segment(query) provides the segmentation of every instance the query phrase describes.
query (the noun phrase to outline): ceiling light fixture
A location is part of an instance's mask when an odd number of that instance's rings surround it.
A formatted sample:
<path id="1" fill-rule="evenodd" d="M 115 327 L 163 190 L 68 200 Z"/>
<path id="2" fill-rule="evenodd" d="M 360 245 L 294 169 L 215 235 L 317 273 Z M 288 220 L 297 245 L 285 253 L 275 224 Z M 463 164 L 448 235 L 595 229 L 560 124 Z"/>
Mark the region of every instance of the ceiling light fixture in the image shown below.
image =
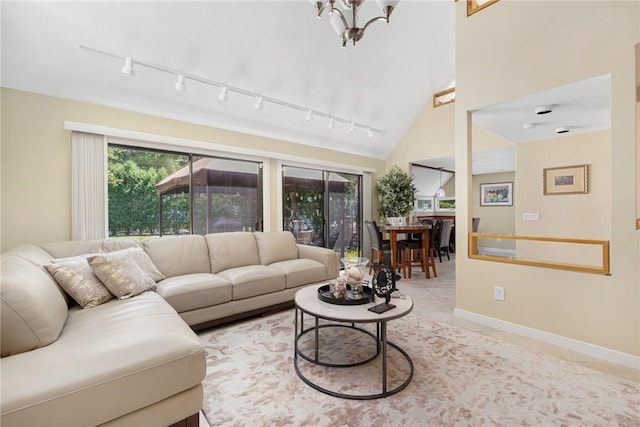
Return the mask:
<path id="1" fill-rule="evenodd" d="M 227 86 L 224 86 L 224 85 L 220 87 L 220 92 L 218 96 L 219 100 L 224 101 L 226 101 L 228 97 L 228 90 Z"/>
<path id="2" fill-rule="evenodd" d="M 306 115 L 305 120 L 307 121 L 311 121 L 313 118 L 312 111 L 309 109 L 306 110 Z"/>
<path id="3" fill-rule="evenodd" d="M 363 27 L 358 27 L 357 19 L 358 9 L 364 2 L 364 0 L 337 0 L 344 12 L 335 6 L 336 0 L 310 0 L 314 7 L 318 18 L 322 18 L 322 13 L 327 9 L 330 16 L 330 23 L 342 41 L 342 48 L 346 47 L 347 42 L 351 41 L 354 46 L 364 35 L 365 31 L 369 25 L 377 21 L 383 20 L 389 23 L 389 19 L 399 0 L 375 0 L 382 9 L 383 16 L 375 17 L 366 22 Z"/>
<path id="4" fill-rule="evenodd" d="M 332 117 L 330 117 L 328 123 L 328 127 L 329 129 L 333 129 L 334 127 L 334 118 Z"/>
<path id="5" fill-rule="evenodd" d="M 553 105 L 543 105 L 535 108 L 534 111 L 537 115 L 542 115 L 550 113 L 553 111 L 554 107 Z"/>
<path id="6" fill-rule="evenodd" d="M 369 138 L 372 138 L 373 136 L 373 134 L 369 128 L 366 128 L 366 132 Z"/>
<path id="7" fill-rule="evenodd" d="M 126 57 L 125 60 L 125 64 L 122 69 L 122 73 L 130 75 L 135 75 L 134 62 L 131 57 Z"/>
<path id="8" fill-rule="evenodd" d="M 440 186 L 437 191 L 436 193 L 436 197 L 440 197 L 438 198 L 445 197 L 445 194 L 446 196 L 445 190 L 442 184 L 442 168 L 438 168 L 440 169 Z"/>
<path id="9" fill-rule="evenodd" d="M 226 84 L 203 77 L 191 74 L 161 65 L 131 58 L 87 45 L 80 44 L 79 48 L 121 60 L 125 62 L 122 72 L 127 73 L 129 61 L 133 71 L 134 63 L 137 68 L 141 66 L 158 71 L 178 76 L 178 80 L 175 85 L 176 89 L 181 91 L 186 90 L 186 81 L 191 80 L 206 85 L 215 87 L 221 89 L 218 98 L 222 101 L 226 101 L 229 92 L 231 92 L 256 99 L 260 97 L 267 102 L 294 110 L 298 112 L 309 112 L 314 116 L 331 119 L 335 122 L 339 122 L 349 126 L 349 131 L 354 131 L 356 127 L 364 130 L 368 128 L 375 133 L 384 134 L 386 130 L 372 127 L 370 125 L 356 122 L 304 106 L 264 95 L 237 87 L 230 86 Z"/>
<path id="10" fill-rule="evenodd" d="M 254 108 L 257 110 L 262 110 L 263 106 L 263 102 L 264 98 L 261 96 L 260 95 L 257 99 L 255 105 L 254 103 Z"/>
<path id="11" fill-rule="evenodd" d="M 182 92 L 185 92 L 186 90 L 185 76 L 179 73 L 177 81 L 175 85 L 175 89 Z"/>
<path id="12" fill-rule="evenodd" d="M 537 123 L 527 123 L 523 125 L 523 129 L 528 130 L 533 128 L 537 126 Z"/>
<path id="13" fill-rule="evenodd" d="M 570 132 L 570 128 L 568 127 L 559 127 L 555 129 L 555 132 L 558 134 L 568 133 Z"/>

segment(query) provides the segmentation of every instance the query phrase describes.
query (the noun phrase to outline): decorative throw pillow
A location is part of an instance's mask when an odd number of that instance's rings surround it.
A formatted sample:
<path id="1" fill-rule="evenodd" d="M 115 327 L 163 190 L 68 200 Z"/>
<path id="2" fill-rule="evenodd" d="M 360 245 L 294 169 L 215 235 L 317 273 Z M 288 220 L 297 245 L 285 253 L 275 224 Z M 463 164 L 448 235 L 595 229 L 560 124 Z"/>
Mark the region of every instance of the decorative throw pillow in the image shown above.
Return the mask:
<path id="1" fill-rule="evenodd" d="M 146 273 L 156 282 L 165 279 L 166 277 L 156 266 L 151 259 L 141 247 L 133 247 L 116 252 L 121 252 L 126 254 L 130 256 L 142 269 Z"/>
<path id="2" fill-rule="evenodd" d="M 108 301 L 114 297 L 94 274 L 86 258 L 82 257 L 75 257 L 64 260 L 54 260 L 54 263 L 45 265 L 45 267 L 63 290 L 68 294 L 83 308 L 91 308 Z"/>
<path id="3" fill-rule="evenodd" d="M 88 261 L 94 273 L 111 292 L 119 299 L 125 299 L 139 294 L 148 290 L 155 290 L 156 285 L 153 279 L 127 254 L 121 251 L 101 255 L 89 256 Z"/>

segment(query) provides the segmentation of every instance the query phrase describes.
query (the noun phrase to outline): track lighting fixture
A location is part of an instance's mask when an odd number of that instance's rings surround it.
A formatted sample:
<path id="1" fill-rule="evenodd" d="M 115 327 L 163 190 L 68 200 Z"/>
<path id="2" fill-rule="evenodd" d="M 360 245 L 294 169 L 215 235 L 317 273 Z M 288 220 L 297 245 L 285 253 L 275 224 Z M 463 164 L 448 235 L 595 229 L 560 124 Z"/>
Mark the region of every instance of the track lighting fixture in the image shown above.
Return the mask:
<path id="1" fill-rule="evenodd" d="M 262 110 L 263 106 L 263 98 L 262 96 L 258 96 L 255 105 L 254 103 L 254 108 L 257 110 Z"/>
<path id="2" fill-rule="evenodd" d="M 373 137 L 373 133 L 372 132 L 369 128 L 366 128 L 366 132 L 369 138 L 372 138 Z"/>
<path id="3" fill-rule="evenodd" d="M 130 75 L 135 75 L 134 62 L 131 57 L 126 57 L 125 60 L 125 64 L 122 69 L 122 73 Z"/>
<path id="4" fill-rule="evenodd" d="M 218 95 L 219 100 L 224 101 L 226 101 L 228 97 L 228 90 L 227 86 L 223 86 L 225 85 L 221 86 L 219 96 Z"/>
<path id="5" fill-rule="evenodd" d="M 177 81 L 175 85 L 175 89 L 178 91 L 185 92 L 186 90 L 185 76 L 179 73 Z"/>
<path id="6" fill-rule="evenodd" d="M 124 65 L 121 70 L 124 74 L 135 75 L 135 67 L 146 67 L 161 72 L 177 76 L 177 80 L 175 84 L 175 89 L 182 92 L 186 92 L 186 82 L 189 80 L 202 84 L 219 88 L 218 98 L 222 101 L 226 101 L 228 97 L 228 93 L 231 92 L 255 99 L 254 108 L 259 110 L 262 109 L 265 101 L 294 110 L 298 112 L 302 111 L 306 113 L 305 120 L 310 121 L 316 116 L 328 119 L 328 128 L 333 129 L 337 121 L 347 125 L 350 132 L 354 132 L 356 128 L 364 129 L 370 137 L 375 133 L 384 134 L 384 130 L 374 128 L 366 124 L 354 122 L 353 120 L 342 118 L 334 115 L 282 100 L 276 98 L 270 97 L 237 87 L 233 87 L 207 78 L 191 74 L 185 73 L 181 70 L 172 69 L 163 65 L 142 61 L 93 47 L 80 44 L 79 48 L 114 58 L 124 61 Z M 350 0 L 347 3 L 360 3 L 362 1 Z M 347 2 L 347 0 L 339 0 L 343 2 Z"/>

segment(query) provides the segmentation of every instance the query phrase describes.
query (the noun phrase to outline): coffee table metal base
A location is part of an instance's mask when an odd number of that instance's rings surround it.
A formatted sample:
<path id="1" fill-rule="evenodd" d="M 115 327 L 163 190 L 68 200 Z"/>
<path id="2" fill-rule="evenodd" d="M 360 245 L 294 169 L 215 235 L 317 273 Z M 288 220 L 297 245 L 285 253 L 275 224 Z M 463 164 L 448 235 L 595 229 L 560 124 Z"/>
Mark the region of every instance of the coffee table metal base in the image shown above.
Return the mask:
<path id="1" fill-rule="evenodd" d="M 354 323 L 348 324 L 335 323 L 319 325 L 319 317 L 309 313 L 315 320 L 315 325 L 304 330 L 304 317 L 305 311 L 297 307 L 295 311 L 294 368 L 299 378 L 305 383 L 316 390 L 335 397 L 359 400 L 371 400 L 390 396 L 406 388 L 413 378 L 414 370 L 413 362 L 408 354 L 397 345 L 387 340 L 387 321 L 377 321 L 376 334 L 362 328 L 356 327 Z M 311 363 L 325 367 L 348 368 L 363 365 L 376 359 L 381 355 L 382 359 L 382 376 L 381 393 L 363 395 L 340 393 L 323 387 L 315 383 L 305 376 L 300 369 L 298 363 L 299 357 Z M 374 354 L 362 360 L 341 364 L 330 363 L 319 360 L 319 331 L 323 328 L 347 328 L 361 332 L 373 338 L 376 343 L 376 350 Z M 409 374 L 403 383 L 391 389 L 387 388 L 387 349 L 389 345 L 395 348 L 407 361 L 409 368 Z M 300 338 L 310 332 L 314 333 L 315 346 L 314 351 L 314 357 L 309 356 L 299 349 L 298 345 Z"/>

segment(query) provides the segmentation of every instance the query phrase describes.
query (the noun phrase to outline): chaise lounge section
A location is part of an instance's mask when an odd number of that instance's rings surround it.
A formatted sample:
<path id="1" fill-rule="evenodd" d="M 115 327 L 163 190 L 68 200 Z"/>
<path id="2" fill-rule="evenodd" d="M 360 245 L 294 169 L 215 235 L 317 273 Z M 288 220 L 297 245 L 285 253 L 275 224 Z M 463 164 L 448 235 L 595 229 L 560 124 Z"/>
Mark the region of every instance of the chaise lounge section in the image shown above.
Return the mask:
<path id="1" fill-rule="evenodd" d="M 71 425 L 170 425 L 185 419 L 196 420 L 202 404 L 202 381 L 205 375 L 205 358 L 203 348 L 194 330 L 291 304 L 296 290 L 303 286 L 324 282 L 338 275 L 339 257 L 329 249 L 298 245 L 289 232 L 232 232 L 203 236 L 195 235 L 155 238 L 142 242 L 126 239 L 63 242 L 22 246 L 3 253 L 0 285 L 1 309 L 2 394 L 0 423 L 4 426 Z M 155 291 L 149 290 L 122 299 L 114 298 L 90 308 L 82 308 L 60 288 L 46 268 L 54 262 L 65 262 L 71 257 L 91 258 L 104 253 L 115 258 L 131 255 L 131 248 L 142 248 L 155 267 Z"/>

